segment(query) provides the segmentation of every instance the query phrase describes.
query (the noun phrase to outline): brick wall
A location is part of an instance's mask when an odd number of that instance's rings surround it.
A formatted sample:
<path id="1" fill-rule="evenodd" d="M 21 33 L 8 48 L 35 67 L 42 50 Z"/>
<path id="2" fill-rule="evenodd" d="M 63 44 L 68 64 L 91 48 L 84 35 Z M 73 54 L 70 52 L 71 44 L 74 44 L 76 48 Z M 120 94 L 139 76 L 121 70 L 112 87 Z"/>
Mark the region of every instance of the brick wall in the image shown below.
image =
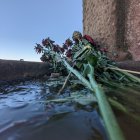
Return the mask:
<path id="1" fill-rule="evenodd" d="M 109 48 L 109 52 L 111 52 L 107 54 L 113 59 L 120 61 L 128 59 L 139 60 L 140 60 L 140 0 L 83 0 L 83 30 L 84 34 L 87 34 L 92 36 L 93 38 L 98 44 Z"/>

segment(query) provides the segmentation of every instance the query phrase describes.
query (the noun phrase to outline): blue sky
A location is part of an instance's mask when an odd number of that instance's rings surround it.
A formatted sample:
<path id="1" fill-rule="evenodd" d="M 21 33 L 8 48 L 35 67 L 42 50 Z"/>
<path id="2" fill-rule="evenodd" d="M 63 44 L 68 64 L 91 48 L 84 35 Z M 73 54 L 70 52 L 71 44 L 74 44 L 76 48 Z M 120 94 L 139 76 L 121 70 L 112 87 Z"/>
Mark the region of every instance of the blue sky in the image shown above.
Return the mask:
<path id="1" fill-rule="evenodd" d="M 16 60 L 23 59 L 26 61 L 40 61 L 40 55 L 37 55 L 34 50 L 35 43 L 39 43 L 41 42 L 43 38 L 49 37 L 56 41 L 56 43 L 60 44 L 60 45 L 69 37 L 71 37 L 74 30 L 77 30 L 82 32 L 82 0 L 0 0 L 0 59 L 11 59 Z"/>

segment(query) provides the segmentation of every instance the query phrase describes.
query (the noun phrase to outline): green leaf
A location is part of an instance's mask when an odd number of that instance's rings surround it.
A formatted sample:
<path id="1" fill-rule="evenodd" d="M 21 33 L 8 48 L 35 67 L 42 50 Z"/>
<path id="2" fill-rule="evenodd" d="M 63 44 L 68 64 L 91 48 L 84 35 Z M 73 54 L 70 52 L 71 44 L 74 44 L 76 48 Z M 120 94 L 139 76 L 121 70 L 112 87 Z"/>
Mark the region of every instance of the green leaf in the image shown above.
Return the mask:
<path id="1" fill-rule="evenodd" d="M 53 102 L 57 103 L 72 102 L 70 101 L 78 103 L 82 105 L 90 105 L 97 102 L 97 101 L 94 95 L 90 93 L 89 92 L 85 94 L 85 91 L 84 90 L 80 92 L 79 91 L 77 92 L 72 92 L 69 97 L 61 98 L 59 98 L 45 101 L 48 103 Z"/>
<path id="2" fill-rule="evenodd" d="M 89 93 L 83 94 L 85 93 L 79 92 L 74 92 L 76 93 L 72 93 L 71 96 L 72 98 L 73 96 L 73 100 L 78 103 L 82 105 L 89 105 L 94 103 L 97 102 L 97 101 L 94 95 Z"/>
<path id="3" fill-rule="evenodd" d="M 86 77 L 90 72 L 90 68 L 88 64 L 83 64 L 84 68 L 83 72 L 83 76 Z"/>
<path id="4" fill-rule="evenodd" d="M 86 57 L 86 58 L 89 64 L 93 66 L 96 66 L 97 64 L 98 58 L 95 56 L 91 54 Z"/>

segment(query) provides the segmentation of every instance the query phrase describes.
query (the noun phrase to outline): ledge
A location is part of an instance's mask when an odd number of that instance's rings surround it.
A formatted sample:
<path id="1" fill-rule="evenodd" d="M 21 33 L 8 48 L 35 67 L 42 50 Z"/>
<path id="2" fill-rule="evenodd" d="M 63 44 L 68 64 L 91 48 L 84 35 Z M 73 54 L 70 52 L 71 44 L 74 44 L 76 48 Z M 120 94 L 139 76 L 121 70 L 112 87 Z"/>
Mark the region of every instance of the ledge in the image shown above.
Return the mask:
<path id="1" fill-rule="evenodd" d="M 117 62 L 118 67 L 124 69 L 136 71 L 140 72 L 140 61 L 123 61 L 121 62 Z"/>
<path id="2" fill-rule="evenodd" d="M 36 77 L 34 78 L 45 75 L 50 75 L 51 71 L 50 69 L 50 65 L 49 63 L 37 62 L 20 61 L 12 60 L 1 60 L 0 58 L 0 81 L 9 81 L 21 79 L 31 78 Z M 117 62 L 118 67 L 124 69 L 136 71 L 140 72 L 140 61 L 124 61 L 122 62 Z"/>
<path id="3" fill-rule="evenodd" d="M 8 60 L 4 60 L 0 59 L 0 81 L 8 81 L 20 79 L 32 77 L 37 77 L 41 75 L 50 74 L 49 67 L 50 69 L 50 64 L 41 62 L 32 62 L 24 61 Z"/>

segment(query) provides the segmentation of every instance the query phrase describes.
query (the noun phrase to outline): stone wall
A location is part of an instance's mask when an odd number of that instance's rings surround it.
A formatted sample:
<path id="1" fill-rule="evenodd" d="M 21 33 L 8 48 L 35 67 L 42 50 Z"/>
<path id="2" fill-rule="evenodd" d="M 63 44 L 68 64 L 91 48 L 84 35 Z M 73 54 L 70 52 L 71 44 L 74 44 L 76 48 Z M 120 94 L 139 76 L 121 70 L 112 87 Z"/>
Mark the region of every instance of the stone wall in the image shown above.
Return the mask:
<path id="1" fill-rule="evenodd" d="M 139 60 L 140 60 L 140 0 L 83 0 L 83 33 L 92 36 L 96 43 L 105 47 L 109 47 L 109 51 L 108 55 L 113 59 L 120 61 L 128 59 Z"/>
<path id="2" fill-rule="evenodd" d="M 48 75 L 52 74 L 51 73 L 50 67 L 51 68 L 50 64 L 41 62 L 32 62 L 22 61 L 6 60 L 1 60 L 0 58 L 0 84 L 4 81 L 12 81 L 26 79 L 35 77 L 36 78 L 40 76 Z M 123 61 L 125 62 L 121 62 L 117 63 L 118 67 L 129 70 L 138 71 L 140 71 L 140 61 L 135 62 L 133 61 Z"/>
<path id="3" fill-rule="evenodd" d="M 132 55 L 134 60 L 140 60 L 140 0 L 129 0 L 129 7 L 127 11 L 128 12 L 127 16 L 127 20 L 126 24 L 127 22 L 126 35 L 125 33 L 126 40 L 128 47 L 128 48 Z"/>
<path id="4" fill-rule="evenodd" d="M 50 69 L 49 71 L 50 66 L 49 64 L 41 62 L 32 62 L 22 61 L 6 60 L 0 60 L 0 81 L 7 81 L 20 79 L 32 77 L 36 77 L 46 74 L 50 74 Z"/>

